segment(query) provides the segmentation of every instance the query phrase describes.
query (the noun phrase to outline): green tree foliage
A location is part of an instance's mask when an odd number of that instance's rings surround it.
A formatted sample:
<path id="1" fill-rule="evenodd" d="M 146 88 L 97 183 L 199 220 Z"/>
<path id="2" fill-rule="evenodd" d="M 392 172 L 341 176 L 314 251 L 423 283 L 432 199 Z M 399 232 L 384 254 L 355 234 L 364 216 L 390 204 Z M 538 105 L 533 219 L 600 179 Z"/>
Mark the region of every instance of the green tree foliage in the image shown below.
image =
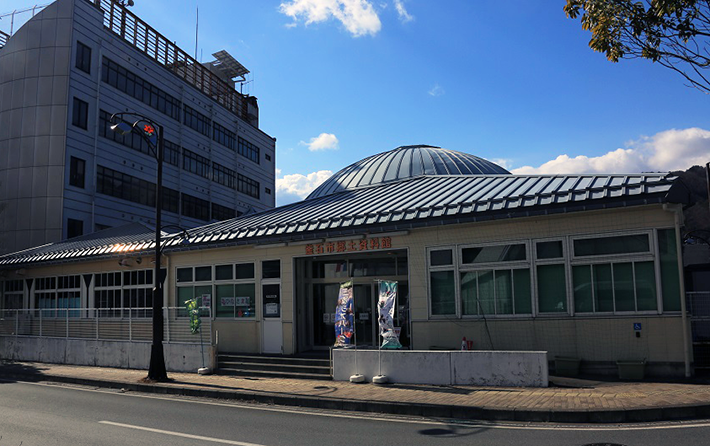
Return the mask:
<path id="1" fill-rule="evenodd" d="M 569 18 L 576 19 L 580 17 L 583 29 L 590 31 L 592 35 L 589 45 L 593 50 L 604 53 L 609 61 L 616 62 L 623 58 L 645 58 L 678 72 L 693 86 L 710 94 L 710 82 L 708 74 L 703 71 L 710 66 L 710 55 L 707 44 L 710 37 L 710 0 L 567 0 L 563 10 Z"/>

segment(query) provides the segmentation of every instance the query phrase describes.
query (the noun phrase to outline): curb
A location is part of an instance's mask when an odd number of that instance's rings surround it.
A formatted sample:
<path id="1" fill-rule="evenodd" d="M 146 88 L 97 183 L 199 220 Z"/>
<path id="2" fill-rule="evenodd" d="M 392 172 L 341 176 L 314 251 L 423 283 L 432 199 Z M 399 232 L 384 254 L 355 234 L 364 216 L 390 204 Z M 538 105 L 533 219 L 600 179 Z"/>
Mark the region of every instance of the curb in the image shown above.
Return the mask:
<path id="1" fill-rule="evenodd" d="M 225 399 L 275 405 L 323 409 L 425 417 L 432 418 L 448 418 L 487 421 L 576 423 L 583 424 L 632 423 L 702 419 L 710 418 L 710 404 L 690 405 L 629 409 L 613 410 L 542 410 L 492 409 L 473 406 L 455 406 L 423 403 L 419 404 L 377 401 L 366 401 L 260 392 L 196 389 L 192 388 L 167 386 L 156 384 L 131 383 L 97 379 L 50 375 L 31 375 L 11 373 L 0 376 L 30 382 L 47 381 L 127 390 L 144 393 Z"/>

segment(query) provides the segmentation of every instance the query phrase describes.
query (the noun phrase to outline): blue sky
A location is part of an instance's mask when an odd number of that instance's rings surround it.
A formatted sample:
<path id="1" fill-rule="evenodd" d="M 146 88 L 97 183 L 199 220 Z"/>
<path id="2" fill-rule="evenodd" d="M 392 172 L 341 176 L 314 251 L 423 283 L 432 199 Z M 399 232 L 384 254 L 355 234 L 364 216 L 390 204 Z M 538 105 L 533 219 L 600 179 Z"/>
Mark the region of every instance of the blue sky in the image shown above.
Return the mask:
<path id="1" fill-rule="evenodd" d="M 135 0 L 134 12 L 188 52 L 194 52 L 196 9 L 199 5 L 199 53 L 206 62 L 212 53 L 225 48 L 252 72 L 243 91 L 259 97 L 261 129 L 277 138 L 277 204 L 284 204 L 302 197 L 334 172 L 359 159 L 403 145 L 430 144 L 470 153 L 497 162 L 516 173 L 555 173 L 668 171 L 710 161 L 710 96 L 685 86 L 681 76 L 644 60 L 626 60 L 614 65 L 588 47 L 590 34 L 582 30 L 579 21 L 567 19 L 562 9 L 565 0 L 521 0 L 504 2 L 489 0 L 263 0 L 257 1 Z M 0 0 L 0 14 L 38 3 L 21 0 Z M 0 30 L 10 29 L 7 16 L 0 21 Z"/>

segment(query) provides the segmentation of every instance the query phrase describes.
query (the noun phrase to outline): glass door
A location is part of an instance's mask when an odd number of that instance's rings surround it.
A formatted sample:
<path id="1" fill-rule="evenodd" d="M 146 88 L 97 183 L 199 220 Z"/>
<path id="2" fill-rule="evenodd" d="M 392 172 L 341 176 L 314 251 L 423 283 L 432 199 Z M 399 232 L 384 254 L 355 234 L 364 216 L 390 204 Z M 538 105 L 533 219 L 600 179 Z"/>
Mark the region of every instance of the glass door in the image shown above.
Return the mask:
<path id="1" fill-rule="evenodd" d="M 375 332 L 377 317 L 376 312 L 374 286 L 371 282 L 364 284 L 354 284 L 353 289 L 355 316 L 355 333 L 356 343 L 358 347 L 376 347 L 377 337 Z"/>

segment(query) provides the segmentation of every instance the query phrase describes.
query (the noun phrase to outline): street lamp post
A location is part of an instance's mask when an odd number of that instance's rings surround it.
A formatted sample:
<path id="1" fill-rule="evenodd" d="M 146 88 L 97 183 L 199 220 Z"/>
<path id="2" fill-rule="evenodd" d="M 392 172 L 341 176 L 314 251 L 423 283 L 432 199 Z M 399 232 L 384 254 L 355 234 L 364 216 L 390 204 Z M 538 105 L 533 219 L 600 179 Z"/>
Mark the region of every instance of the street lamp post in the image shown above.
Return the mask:
<path id="1" fill-rule="evenodd" d="M 163 344 L 164 321 L 163 312 L 163 287 L 161 277 L 161 215 L 162 193 L 162 172 L 164 141 L 163 136 L 163 126 L 157 124 L 148 118 L 135 113 L 122 112 L 113 114 L 110 119 L 112 131 L 125 135 L 137 131 L 149 145 L 157 162 L 157 170 L 155 230 L 155 261 L 153 294 L 152 339 L 151 355 L 148 376 L 148 380 L 161 381 L 168 380 L 165 363 Z M 123 120 L 123 116 L 131 116 L 138 119 L 131 124 Z"/>

